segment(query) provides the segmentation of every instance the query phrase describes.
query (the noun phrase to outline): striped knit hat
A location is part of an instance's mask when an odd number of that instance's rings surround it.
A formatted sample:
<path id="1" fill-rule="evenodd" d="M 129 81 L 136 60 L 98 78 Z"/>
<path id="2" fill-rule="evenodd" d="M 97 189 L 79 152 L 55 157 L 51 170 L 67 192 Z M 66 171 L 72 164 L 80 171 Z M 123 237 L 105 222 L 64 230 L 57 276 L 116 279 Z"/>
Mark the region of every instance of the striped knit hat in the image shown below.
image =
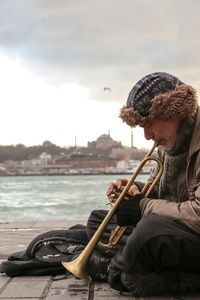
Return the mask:
<path id="1" fill-rule="evenodd" d="M 144 126 L 146 121 L 150 119 L 156 118 L 164 120 L 174 119 L 178 117 L 185 118 L 191 116 L 195 114 L 197 109 L 197 100 L 196 91 L 190 86 L 185 84 L 173 75 L 167 73 L 161 72 L 157 72 L 148 75 L 143 78 L 139 81 L 136 84 L 132 89 L 129 94 L 126 105 L 122 108 L 120 112 L 120 116 L 124 122 L 133 127 L 137 125 Z"/>

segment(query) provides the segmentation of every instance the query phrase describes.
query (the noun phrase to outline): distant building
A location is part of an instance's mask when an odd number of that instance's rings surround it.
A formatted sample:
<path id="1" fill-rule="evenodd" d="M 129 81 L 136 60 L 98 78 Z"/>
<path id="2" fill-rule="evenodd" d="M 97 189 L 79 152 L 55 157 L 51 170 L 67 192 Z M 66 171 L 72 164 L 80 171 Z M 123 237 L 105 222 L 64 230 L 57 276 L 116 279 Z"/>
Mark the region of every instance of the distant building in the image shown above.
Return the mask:
<path id="1" fill-rule="evenodd" d="M 40 161 L 40 165 L 49 165 L 47 164 L 51 163 L 52 156 L 51 155 L 46 153 L 47 152 L 43 152 L 39 157 Z"/>
<path id="2" fill-rule="evenodd" d="M 110 136 L 109 134 L 104 134 L 99 137 L 98 137 L 96 141 L 88 142 L 88 148 L 92 148 L 105 149 L 103 150 L 110 148 L 121 148 L 122 146 L 121 142 L 114 141 Z"/>

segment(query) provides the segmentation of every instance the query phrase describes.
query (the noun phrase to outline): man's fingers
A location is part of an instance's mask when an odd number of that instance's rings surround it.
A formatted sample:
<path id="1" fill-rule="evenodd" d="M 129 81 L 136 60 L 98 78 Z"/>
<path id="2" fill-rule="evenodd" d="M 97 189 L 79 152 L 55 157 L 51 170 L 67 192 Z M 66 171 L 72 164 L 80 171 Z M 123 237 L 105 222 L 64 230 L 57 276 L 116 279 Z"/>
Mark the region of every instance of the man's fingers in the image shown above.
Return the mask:
<path id="1" fill-rule="evenodd" d="M 136 194 L 140 194 L 140 192 L 137 186 L 135 184 L 131 186 L 129 190 L 131 193 L 131 194 L 136 195 Z"/>
<path id="2" fill-rule="evenodd" d="M 107 191 L 106 195 L 109 196 L 116 190 L 116 187 L 115 183 L 110 183 Z"/>
<path id="3" fill-rule="evenodd" d="M 127 179 L 122 179 L 121 178 L 117 179 L 115 182 L 111 182 L 108 187 L 108 189 L 106 193 L 107 197 L 109 197 L 114 194 L 114 193 L 119 192 L 121 191 L 121 187 L 126 185 L 128 181 Z"/>

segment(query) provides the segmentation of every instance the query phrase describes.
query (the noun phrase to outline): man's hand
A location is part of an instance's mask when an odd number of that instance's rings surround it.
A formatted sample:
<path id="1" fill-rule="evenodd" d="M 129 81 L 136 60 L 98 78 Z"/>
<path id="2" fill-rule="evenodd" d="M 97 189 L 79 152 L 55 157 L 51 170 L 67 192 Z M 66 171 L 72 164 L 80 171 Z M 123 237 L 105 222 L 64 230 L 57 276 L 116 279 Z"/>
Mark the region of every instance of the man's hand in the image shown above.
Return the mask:
<path id="1" fill-rule="evenodd" d="M 122 226 L 136 226 L 141 217 L 140 200 L 144 197 L 142 194 L 138 194 L 134 196 L 127 196 L 128 200 L 124 200 L 120 203 L 118 208 L 116 212 L 116 221 L 117 225 Z"/>
<path id="2" fill-rule="evenodd" d="M 126 186 L 128 182 L 128 180 L 126 179 L 118 179 L 114 182 L 111 182 L 108 187 L 108 189 L 106 193 L 107 197 L 110 198 L 114 197 L 116 194 L 117 193 L 121 192 L 121 188 Z M 134 183 L 130 188 L 129 191 L 130 194 L 135 195 L 140 194 L 140 192 L 138 188 Z"/>

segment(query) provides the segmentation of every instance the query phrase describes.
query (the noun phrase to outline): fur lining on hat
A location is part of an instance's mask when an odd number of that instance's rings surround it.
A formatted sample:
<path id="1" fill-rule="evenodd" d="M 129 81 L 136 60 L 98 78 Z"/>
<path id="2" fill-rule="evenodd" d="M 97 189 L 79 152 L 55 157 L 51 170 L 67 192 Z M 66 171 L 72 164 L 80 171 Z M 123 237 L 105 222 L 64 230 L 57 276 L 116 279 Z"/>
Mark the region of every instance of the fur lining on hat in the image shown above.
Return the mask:
<path id="1" fill-rule="evenodd" d="M 181 84 L 176 86 L 175 90 L 168 92 L 159 94 L 152 99 L 152 105 L 149 111 L 148 116 L 144 117 L 139 114 L 139 112 L 132 107 L 123 107 L 120 112 L 120 116 L 122 120 L 128 124 L 129 126 L 133 127 L 137 125 L 144 126 L 146 121 L 150 119 L 157 118 L 163 120 L 167 120 L 174 119 L 178 117 L 182 118 L 186 118 L 195 114 L 197 110 L 197 97 L 195 89 L 190 86 L 185 84 Z"/>

